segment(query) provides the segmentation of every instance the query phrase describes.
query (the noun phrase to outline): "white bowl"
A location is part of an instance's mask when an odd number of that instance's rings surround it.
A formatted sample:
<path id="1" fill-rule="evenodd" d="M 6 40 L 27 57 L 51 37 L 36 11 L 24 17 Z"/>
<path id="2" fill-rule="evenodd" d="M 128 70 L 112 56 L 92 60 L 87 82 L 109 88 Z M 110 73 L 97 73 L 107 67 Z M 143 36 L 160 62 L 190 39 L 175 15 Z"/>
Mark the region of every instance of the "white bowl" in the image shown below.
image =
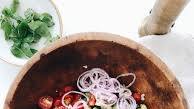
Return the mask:
<path id="1" fill-rule="evenodd" d="M 20 1 L 20 5 L 18 11 L 19 15 L 24 15 L 24 11 L 30 8 L 34 10 L 39 13 L 47 12 L 53 16 L 53 19 L 55 23 L 54 27 L 51 29 L 51 33 L 53 37 L 58 36 L 56 35 L 62 36 L 62 23 L 60 15 L 58 10 L 54 3 L 53 4 L 52 0 L 18 0 Z M 13 55 L 10 50 L 11 44 L 12 46 L 11 42 L 7 42 L 4 37 L 4 33 L 2 29 L 0 29 L 0 59 L 2 59 L 4 61 L 14 65 L 21 66 L 25 64 L 28 60 L 27 58 L 18 58 Z M 0 0 L 0 13 L 4 7 L 8 7 L 11 4 L 12 0 Z M 44 42 L 44 40 L 40 40 L 35 46 L 35 48 L 39 50 L 44 47 L 46 46 Z"/>

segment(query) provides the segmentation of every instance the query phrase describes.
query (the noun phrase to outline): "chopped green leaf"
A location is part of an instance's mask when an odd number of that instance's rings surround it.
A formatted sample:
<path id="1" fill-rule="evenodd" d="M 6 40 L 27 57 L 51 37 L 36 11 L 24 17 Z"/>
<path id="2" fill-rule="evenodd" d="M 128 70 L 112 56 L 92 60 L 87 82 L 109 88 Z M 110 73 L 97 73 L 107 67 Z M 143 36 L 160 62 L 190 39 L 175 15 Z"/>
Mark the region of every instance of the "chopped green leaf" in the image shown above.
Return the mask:
<path id="1" fill-rule="evenodd" d="M 30 9 L 27 9 L 24 13 L 26 19 L 24 19 L 28 22 L 39 20 L 40 20 L 40 15 L 36 12 L 33 10 L 29 8 Z"/>
<path id="2" fill-rule="evenodd" d="M 40 40 L 41 36 L 35 33 L 33 33 L 34 40 L 33 43 L 36 43 Z"/>
<path id="3" fill-rule="evenodd" d="M 26 37 L 29 31 L 29 27 L 27 23 L 28 22 L 23 21 L 16 27 L 18 35 L 17 37 L 23 38 Z"/>
<path id="4" fill-rule="evenodd" d="M 8 8 L 4 8 L 2 11 L 2 14 L 7 17 L 12 17 L 13 15 L 13 14 L 12 10 Z"/>
<path id="5" fill-rule="evenodd" d="M 12 54 L 15 56 L 20 58 L 24 56 L 24 54 L 21 49 L 16 46 L 12 46 L 11 49 Z"/>
<path id="6" fill-rule="evenodd" d="M 30 49 L 33 54 L 34 54 L 38 51 L 37 50 L 32 48 Z"/>
<path id="7" fill-rule="evenodd" d="M 30 29 L 34 31 L 41 26 L 43 22 L 39 21 L 32 21 L 28 24 L 30 28 Z"/>
<path id="8" fill-rule="evenodd" d="M 28 58 L 32 57 L 33 54 L 30 47 L 28 43 L 24 43 L 21 45 L 21 49 L 27 57 L 30 57 Z"/>
<path id="9" fill-rule="evenodd" d="M 19 23 L 23 21 L 24 19 L 22 17 L 15 14 L 14 15 L 13 13 L 12 18 L 18 22 Z"/>
<path id="10" fill-rule="evenodd" d="M 8 40 L 12 32 L 13 27 L 11 23 L 12 22 L 6 21 L 2 21 L 1 26 L 1 27 L 4 31 L 5 36 L 5 40 Z"/>
<path id="11" fill-rule="evenodd" d="M 42 13 L 40 18 L 42 22 L 46 23 L 48 27 L 50 27 L 54 26 L 54 23 L 51 15 L 47 13 L 43 13 L 43 15 Z"/>
<path id="12" fill-rule="evenodd" d="M 19 6 L 19 0 L 13 0 L 12 4 L 11 5 L 11 10 L 14 14 L 16 12 Z"/>
<path id="13" fill-rule="evenodd" d="M 28 34 L 27 37 L 26 36 L 23 40 L 23 42 L 29 43 L 32 43 L 34 40 L 33 34 Z"/>
<path id="14" fill-rule="evenodd" d="M 34 44 L 38 42 L 42 37 L 44 37 L 48 40 L 47 41 L 51 42 L 55 40 L 55 38 L 52 38 L 50 31 L 50 26 L 51 28 L 54 24 L 53 20 L 51 15 L 47 13 L 41 13 L 43 14 L 38 13 L 31 9 L 27 9 L 24 13 L 24 17 L 18 15 L 17 12 L 19 5 L 19 0 L 12 0 L 12 3 L 10 7 L 8 8 L 4 8 L 2 11 L 2 15 L 0 15 L 0 26 L 2 30 L 3 30 L 5 35 L 5 39 L 13 42 L 13 44 L 11 48 L 11 51 L 13 55 L 20 58 L 25 57 L 31 57 L 35 52 L 36 54 L 37 50 L 33 48 L 32 49 L 32 44 Z"/>
<path id="15" fill-rule="evenodd" d="M 42 37 L 50 37 L 51 35 L 49 31 L 49 30 L 48 26 L 44 23 L 43 23 L 38 27 L 40 28 L 37 28 L 35 32 Z"/>

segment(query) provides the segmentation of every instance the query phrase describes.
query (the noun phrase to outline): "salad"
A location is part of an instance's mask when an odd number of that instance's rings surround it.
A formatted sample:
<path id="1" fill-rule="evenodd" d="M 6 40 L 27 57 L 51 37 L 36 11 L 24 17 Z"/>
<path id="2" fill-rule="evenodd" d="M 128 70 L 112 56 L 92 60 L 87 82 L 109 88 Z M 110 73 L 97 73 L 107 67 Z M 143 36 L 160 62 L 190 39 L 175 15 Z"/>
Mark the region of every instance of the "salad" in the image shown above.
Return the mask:
<path id="1" fill-rule="evenodd" d="M 77 82 L 77 88 L 72 86 L 66 86 L 61 89 L 61 91 L 56 91 L 56 92 L 58 96 L 54 97 L 48 96 L 41 96 L 37 102 L 38 106 L 42 109 L 147 109 L 147 107 L 144 103 L 145 98 L 145 94 L 142 94 L 138 92 L 133 92 L 129 89 L 131 85 L 135 82 L 136 77 L 134 73 L 125 73 L 120 75 L 115 78 L 111 78 L 103 69 L 98 68 L 94 68 L 92 69 L 87 71 L 83 73 L 78 77 Z M 126 86 L 121 84 L 117 79 L 121 78 L 125 76 L 131 76 L 133 77 L 133 81 L 129 84 Z"/>

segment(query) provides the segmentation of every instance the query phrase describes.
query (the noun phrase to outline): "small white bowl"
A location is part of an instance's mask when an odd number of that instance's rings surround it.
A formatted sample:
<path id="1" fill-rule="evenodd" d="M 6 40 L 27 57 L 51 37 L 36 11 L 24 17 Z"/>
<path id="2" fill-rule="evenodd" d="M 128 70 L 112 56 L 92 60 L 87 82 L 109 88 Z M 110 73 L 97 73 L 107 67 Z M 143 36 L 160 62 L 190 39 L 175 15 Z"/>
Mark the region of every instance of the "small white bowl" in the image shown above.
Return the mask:
<path id="1" fill-rule="evenodd" d="M 18 0 L 20 1 L 20 5 L 18 11 L 19 15 L 24 15 L 24 11 L 30 8 L 34 10 L 39 13 L 47 12 L 53 16 L 53 19 L 55 23 L 54 27 L 51 29 L 51 33 L 53 37 L 58 36 L 56 35 L 62 36 L 63 25 L 62 22 L 61 17 L 57 8 L 53 2 L 51 1 L 53 0 Z M 13 65 L 20 66 L 24 65 L 28 60 L 27 58 L 21 59 L 16 57 L 11 53 L 10 48 L 12 44 L 11 43 L 6 41 L 4 37 L 4 33 L 2 29 L 0 29 L 0 59 L 2 59 L 4 61 Z M 4 7 L 9 7 L 12 1 L 13 0 L 0 0 L 0 13 Z M 46 46 L 43 40 L 40 40 L 35 46 L 35 48 L 39 50 L 44 47 Z"/>

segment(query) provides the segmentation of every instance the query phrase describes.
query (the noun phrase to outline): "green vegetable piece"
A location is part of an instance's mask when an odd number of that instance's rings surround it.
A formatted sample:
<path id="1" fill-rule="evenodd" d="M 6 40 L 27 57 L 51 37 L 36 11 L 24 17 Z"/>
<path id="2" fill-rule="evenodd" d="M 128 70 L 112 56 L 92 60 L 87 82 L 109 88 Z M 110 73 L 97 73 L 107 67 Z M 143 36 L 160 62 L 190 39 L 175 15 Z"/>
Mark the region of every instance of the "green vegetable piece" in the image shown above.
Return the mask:
<path id="1" fill-rule="evenodd" d="M 54 23 L 51 15 L 47 13 L 43 13 L 42 15 L 41 13 L 40 20 L 45 23 L 46 23 L 48 27 L 50 27 L 54 26 Z"/>
<path id="2" fill-rule="evenodd" d="M 37 28 L 35 32 L 42 37 L 50 37 L 51 35 L 49 31 L 49 30 L 48 26 L 44 23 L 42 23 L 39 28 Z"/>
<path id="3" fill-rule="evenodd" d="M 18 23 L 22 22 L 24 20 L 21 16 L 14 14 L 13 13 L 12 19 L 16 20 Z"/>
<path id="4" fill-rule="evenodd" d="M 22 50 L 16 46 L 12 46 L 11 49 L 11 53 L 15 56 L 20 58 L 24 56 L 24 54 Z"/>
<path id="5" fill-rule="evenodd" d="M 27 43 L 32 43 L 34 40 L 33 34 L 28 34 L 27 37 L 26 37 L 22 40 Z"/>
<path id="6" fill-rule="evenodd" d="M 27 9 L 24 13 L 26 19 L 24 19 L 28 22 L 30 22 L 34 20 L 35 11 L 29 8 L 30 9 Z"/>
<path id="7" fill-rule="evenodd" d="M 29 56 L 29 58 L 33 56 L 33 54 L 30 47 L 28 43 L 24 43 L 21 45 L 21 49 L 28 58 Z"/>
<path id="8" fill-rule="evenodd" d="M 32 48 L 30 49 L 33 54 L 34 54 L 38 51 L 37 50 Z"/>
<path id="9" fill-rule="evenodd" d="M 28 24 L 31 30 L 34 31 L 41 26 L 43 22 L 39 21 L 32 21 Z"/>
<path id="10" fill-rule="evenodd" d="M 4 31 L 5 36 L 5 40 L 8 40 L 9 39 L 12 32 L 13 26 L 10 21 L 2 21 L 1 23 L 1 27 Z"/>
<path id="11" fill-rule="evenodd" d="M 19 6 L 19 0 L 13 0 L 12 4 L 11 5 L 11 10 L 14 14 L 16 12 Z"/>
<path id="12" fill-rule="evenodd" d="M 28 8 L 30 9 L 27 9 L 24 13 L 26 19 L 24 19 L 28 22 L 39 20 L 40 20 L 40 15 L 32 9 Z"/>
<path id="13" fill-rule="evenodd" d="M 49 27 L 52 27 L 54 24 L 51 14 L 45 13 L 40 14 L 31 9 L 27 9 L 24 14 L 25 17 L 24 18 L 20 16 L 16 13 L 18 9 L 20 3 L 19 0 L 12 0 L 12 4 L 11 4 L 10 8 L 4 8 L 2 11 L 2 15 L 0 16 L 0 20 L 1 28 L 4 32 L 5 36 L 5 39 L 8 40 L 13 41 L 14 44 L 12 45 L 11 50 L 12 54 L 15 56 L 20 58 L 25 57 L 30 57 L 35 53 L 38 51 L 30 46 L 34 43 L 37 43 L 42 37 L 46 37 L 49 43 L 57 39 L 56 37 L 54 38 L 51 37 L 51 34 L 49 30 Z"/>
<path id="14" fill-rule="evenodd" d="M 17 37 L 23 38 L 26 37 L 29 32 L 29 27 L 26 21 L 23 21 L 16 27 L 17 31 Z"/>
<path id="15" fill-rule="evenodd" d="M 7 17 L 12 17 L 13 15 L 13 14 L 12 10 L 8 8 L 4 8 L 2 11 L 2 14 Z"/>
<path id="16" fill-rule="evenodd" d="M 35 33 L 33 35 L 34 39 L 33 43 L 36 43 L 40 40 L 41 36 Z"/>

